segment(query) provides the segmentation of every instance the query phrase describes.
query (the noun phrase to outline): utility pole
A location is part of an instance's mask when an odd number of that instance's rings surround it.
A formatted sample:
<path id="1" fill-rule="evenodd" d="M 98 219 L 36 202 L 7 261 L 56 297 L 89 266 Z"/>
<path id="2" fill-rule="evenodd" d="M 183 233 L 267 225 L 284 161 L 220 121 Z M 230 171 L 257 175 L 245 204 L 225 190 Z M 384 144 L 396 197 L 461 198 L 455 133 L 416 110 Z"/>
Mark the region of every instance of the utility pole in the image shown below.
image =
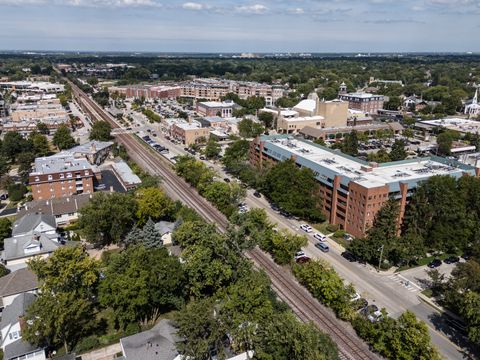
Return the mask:
<path id="1" fill-rule="evenodd" d="M 380 251 L 380 256 L 379 261 L 378 272 L 380 272 L 382 258 L 383 256 L 384 245 L 383 245 L 376 251 Z"/>

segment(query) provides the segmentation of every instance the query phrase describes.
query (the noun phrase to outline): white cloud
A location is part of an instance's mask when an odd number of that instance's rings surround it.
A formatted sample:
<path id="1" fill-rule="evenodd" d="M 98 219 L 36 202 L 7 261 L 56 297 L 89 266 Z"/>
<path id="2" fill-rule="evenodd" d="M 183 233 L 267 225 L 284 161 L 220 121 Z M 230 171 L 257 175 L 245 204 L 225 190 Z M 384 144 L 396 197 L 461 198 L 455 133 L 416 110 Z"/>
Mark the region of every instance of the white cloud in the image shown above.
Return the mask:
<path id="1" fill-rule="evenodd" d="M 52 5 L 63 6 L 86 7 L 160 7 L 163 5 L 156 0 L 56 0 L 52 1 L 42 0 L 0 0 L 0 5 L 14 5 L 18 6 L 27 5 Z"/>
<path id="2" fill-rule="evenodd" d="M 188 2 L 183 4 L 182 3 L 182 8 L 188 10 L 195 10 L 197 11 L 202 10 L 206 8 L 206 6 L 202 4 L 193 2 Z"/>
<path id="3" fill-rule="evenodd" d="M 290 8 L 289 13 L 294 14 L 304 14 L 305 12 L 306 11 L 302 8 L 293 8 L 295 9 L 291 9 Z"/>
<path id="4" fill-rule="evenodd" d="M 265 5 L 259 4 L 256 4 L 252 5 L 247 5 L 239 6 L 235 7 L 235 10 L 240 13 L 258 14 L 262 14 L 267 13 L 268 9 Z"/>

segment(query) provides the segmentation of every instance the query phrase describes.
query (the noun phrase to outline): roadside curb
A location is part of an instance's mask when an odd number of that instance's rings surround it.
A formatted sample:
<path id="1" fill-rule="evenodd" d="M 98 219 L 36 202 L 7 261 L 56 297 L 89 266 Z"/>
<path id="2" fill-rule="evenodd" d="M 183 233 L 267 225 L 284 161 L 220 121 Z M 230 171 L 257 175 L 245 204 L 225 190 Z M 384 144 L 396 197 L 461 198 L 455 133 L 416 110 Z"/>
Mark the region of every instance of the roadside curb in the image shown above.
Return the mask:
<path id="1" fill-rule="evenodd" d="M 427 296 L 421 293 L 420 292 L 417 296 L 420 300 L 439 312 L 441 313 L 445 313 L 446 314 L 452 318 L 459 321 L 463 321 L 460 317 L 450 311 L 451 310 L 446 309 L 430 300 Z"/>

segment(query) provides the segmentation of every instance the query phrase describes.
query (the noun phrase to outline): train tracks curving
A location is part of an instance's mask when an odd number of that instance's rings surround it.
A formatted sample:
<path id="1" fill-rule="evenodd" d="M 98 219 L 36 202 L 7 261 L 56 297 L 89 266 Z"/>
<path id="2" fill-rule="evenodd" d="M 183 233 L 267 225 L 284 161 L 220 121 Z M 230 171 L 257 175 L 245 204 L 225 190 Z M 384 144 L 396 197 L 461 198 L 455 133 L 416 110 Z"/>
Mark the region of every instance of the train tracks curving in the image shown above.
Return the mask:
<path id="1" fill-rule="evenodd" d="M 302 286 L 297 282 L 291 273 L 286 271 L 274 263 L 272 259 L 258 248 L 245 253 L 257 266 L 268 274 L 272 282 L 272 286 L 280 298 L 286 302 L 300 319 L 305 322 L 312 322 L 321 330 L 329 334 L 338 347 L 340 360 L 356 360 L 379 359 L 380 357 L 370 351 L 367 346 L 354 332 L 350 325 L 337 319 L 331 311 L 321 304 Z M 195 210 L 206 220 L 216 224 L 220 232 L 224 233 L 228 229 L 229 223 L 225 216 L 216 209 L 193 188 L 181 178 L 176 175 L 170 165 L 158 154 L 147 148 L 132 134 L 117 134 L 116 138 L 118 142 L 124 145 L 128 152 L 130 157 L 151 174 L 162 177 L 162 185 L 169 194 L 178 199 Z M 83 110 L 88 113 L 93 121 L 99 118 L 110 123 L 113 128 L 120 128 L 113 118 L 106 113 L 101 107 L 84 93 L 74 84 L 70 82 L 74 94 Z"/>

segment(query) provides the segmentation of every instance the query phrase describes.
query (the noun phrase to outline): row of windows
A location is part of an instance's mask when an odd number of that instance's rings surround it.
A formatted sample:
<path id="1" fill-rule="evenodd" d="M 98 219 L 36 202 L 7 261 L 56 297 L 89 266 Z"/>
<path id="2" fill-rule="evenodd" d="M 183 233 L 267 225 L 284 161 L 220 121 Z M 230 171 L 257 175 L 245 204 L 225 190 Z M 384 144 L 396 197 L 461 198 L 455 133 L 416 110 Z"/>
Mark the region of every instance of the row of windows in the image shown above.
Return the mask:
<path id="1" fill-rule="evenodd" d="M 65 174 L 60 172 L 59 179 L 65 179 Z M 73 177 L 72 173 L 67 173 L 66 176 L 67 180 L 68 179 Z M 89 176 L 90 174 L 90 172 L 88 170 L 84 172 L 85 176 Z M 36 176 L 34 180 L 36 182 L 40 181 L 40 177 L 38 176 Z M 53 180 L 53 175 L 48 175 L 48 180 Z M 75 176 L 81 176 L 81 173 L 77 172 L 76 174 L 75 172 Z"/>

